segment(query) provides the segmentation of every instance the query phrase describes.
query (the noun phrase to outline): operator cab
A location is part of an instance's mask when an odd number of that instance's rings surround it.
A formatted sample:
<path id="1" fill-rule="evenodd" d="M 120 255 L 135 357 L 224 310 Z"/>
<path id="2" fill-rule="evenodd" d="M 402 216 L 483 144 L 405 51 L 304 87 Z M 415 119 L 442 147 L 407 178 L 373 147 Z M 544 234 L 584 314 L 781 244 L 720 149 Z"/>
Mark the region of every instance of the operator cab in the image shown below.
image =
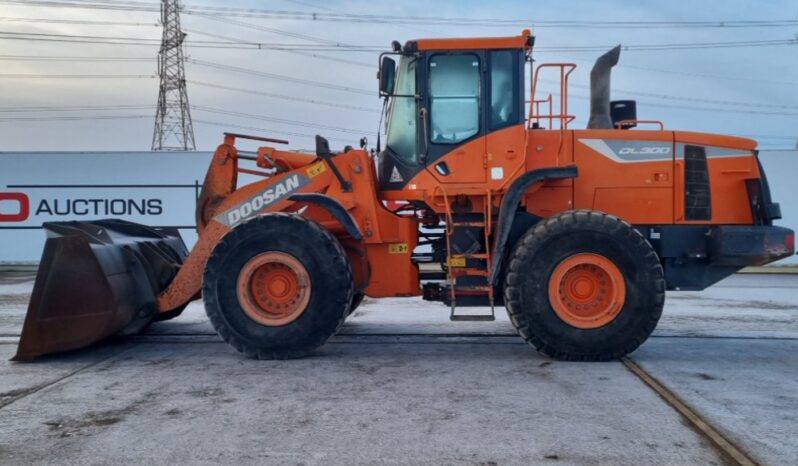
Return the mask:
<path id="1" fill-rule="evenodd" d="M 486 175 L 479 162 L 486 154 L 487 135 L 506 128 L 524 125 L 524 65 L 530 54 L 534 38 L 527 29 L 520 36 L 496 38 L 464 39 L 425 39 L 407 42 L 403 47 L 394 41 L 394 52 L 382 54 L 380 58 L 380 95 L 386 99 L 387 135 L 385 147 L 378 155 L 378 173 L 381 190 L 401 190 L 421 171 L 428 170 L 442 182 L 484 183 Z M 455 152 L 462 155 L 463 165 L 451 160 L 439 161 L 443 156 Z M 398 65 L 391 55 L 398 55 Z"/>

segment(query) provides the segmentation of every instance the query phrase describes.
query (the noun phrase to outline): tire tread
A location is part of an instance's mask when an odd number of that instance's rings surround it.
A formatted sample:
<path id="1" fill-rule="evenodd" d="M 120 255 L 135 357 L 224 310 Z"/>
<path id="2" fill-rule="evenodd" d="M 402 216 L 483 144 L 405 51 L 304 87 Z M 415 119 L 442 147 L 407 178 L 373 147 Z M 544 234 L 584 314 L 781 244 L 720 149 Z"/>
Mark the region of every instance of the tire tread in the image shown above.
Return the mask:
<path id="1" fill-rule="evenodd" d="M 311 219 L 296 214 L 279 212 L 256 217 L 238 226 L 225 235 L 216 246 L 207 261 L 203 286 L 203 297 L 207 314 L 213 326 L 222 339 L 238 351 L 250 358 L 266 360 L 275 359 L 292 359 L 306 356 L 325 343 L 330 336 L 336 333 L 345 320 L 348 308 L 352 300 L 353 286 L 353 275 L 346 253 L 338 240 L 327 230 Z M 229 271 L 221 270 L 222 258 L 234 245 L 248 236 L 251 230 L 257 231 L 263 222 L 296 222 L 296 228 L 308 227 L 319 240 L 313 247 L 321 249 L 321 255 L 332 264 L 333 268 L 339 271 L 338 282 L 348 292 L 336 303 L 342 310 L 332 332 L 316 320 L 312 323 L 317 327 L 311 338 L 296 346 L 266 347 L 249 342 L 226 321 L 224 311 L 211 287 L 217 276 Z"/>
<path id="2" fill-rule="evenodd" d="M 571 361 L 607 361 L 619 358 L 637 349 L 648 337 L 656 326 L 661 316 L 665 298 L 665 286 L 664 273 L 658 257 L 652 246 L 640 232 L 627 222 L 609 213 L 587 210 L 570 210 L 545 219 L 529 229 L 520 239 L 510 258 L 504 293 L 506 306 L 511 321 L 520 335 L 540 352 L 555 359 Z M 632 247 L 632 253 L 641 259 L 651 276 L 656 277 L 653 284 L 655 309 L 648 311 L 643 322 L 632 335 L 623 335 L 624 343 L 611 350 L 601 349 L 593 351 L 576 351 L 564 348 L 547 335 L 540 335 L 533 332 L 529 322 L 530 315 L 521 302 L 522 297 L 521 288 L 524 277 L 521 271 L 524 264 L 533 260 L 535 254 L 549 238 L 562 232 L 569 228 L 586 228 L 597 226 L 607 233 L 624 238 Z"/>

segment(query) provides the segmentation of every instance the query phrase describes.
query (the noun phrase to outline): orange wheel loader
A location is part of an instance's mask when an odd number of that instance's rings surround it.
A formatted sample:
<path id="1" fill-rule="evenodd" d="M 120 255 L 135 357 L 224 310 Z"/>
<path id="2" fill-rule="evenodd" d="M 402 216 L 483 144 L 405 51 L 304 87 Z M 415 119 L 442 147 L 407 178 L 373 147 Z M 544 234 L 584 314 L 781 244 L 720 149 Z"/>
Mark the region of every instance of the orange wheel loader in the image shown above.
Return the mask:
<path id="1" fill-rule="evenodd" d="M 660 122 L 636 120 L 635 101 L 610 101 L 610 71 L 619 59 L 620 47 L 600 57 L 591 71 L 591 113 L 586 129 L 570 128 L 575 117 L 568 112 L 568 78 L 576 66 L 567 62 L 532 66 L 533 37 L 527 29 L 517 36 L 507 37 L 412 40 L 379 56 L 379 95 L 386 100 L 386 144 L 369 152 L 366 141 L 334 153 L 325 139 L 317 135 L 315 154 L 277 149 L 283 140 L 228 134 L 213 156 L 197 204 L 198 241 L 189 253 L 176 232 L 115 220 L 45 223 L 48 236 L 16 357 L 17 361 L 81 347 L 112 336 L 136 334 L 153 321 L 176 317 L 190 301 L 202 298 L 212 325 L 224 340 L 250 358 L 302 358 L 331 338 L 365 295 L 373 298 L 418 296 L 450 306 L 451 321 L 494 320 L 494 306 L 504 306 L 521 337 L 545 354 L 563 360 L 604 361 L 632 352 L 649 337 L 661 316 L 666 290 L 701 290 L 746 266 L 766 264 L 794 253 L 794 231 L 773 225 L 781 212 L 773 200 L 752 139 L 665 129 Z M 559 78 L 557 95 L 536 96 L 540 74 Z M 249 152 L 236 148 L 243 138 L 269 144 Z M 465 306 L 481 306 L 491 313 L 463 314 Z M 239 186 L 239 172 L 258 179 Z"/>

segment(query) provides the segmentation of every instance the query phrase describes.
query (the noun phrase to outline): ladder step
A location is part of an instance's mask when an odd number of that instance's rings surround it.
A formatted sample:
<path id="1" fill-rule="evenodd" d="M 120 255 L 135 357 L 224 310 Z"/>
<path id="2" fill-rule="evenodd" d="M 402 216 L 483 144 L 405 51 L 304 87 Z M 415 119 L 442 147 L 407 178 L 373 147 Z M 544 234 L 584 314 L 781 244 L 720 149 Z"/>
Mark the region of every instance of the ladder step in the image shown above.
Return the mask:
<path id="1" fill-rule="evenodd" d="M 489 255 L 486 253 L 468 253 L 464 254 L 455 254 L 450 257 L 456 259 L 462 258 L 469 259 L 488 259 Z"/>
<path id="2" fill-rule="evenodd" d="M 478 269 L 468 268 L 470 269 L 462 268 L 458 268 L 449 272 L 456 277 L 471 276 L 489 277 L 489 271 L 482 269 Z"/>
<path id="3" fill-rule="evenodd" d="M 480 321 L 495 321 L 495 315 L 450 315 L 450 321 L 473 321 L 471 322 Z"/>
<path id="4" fill-rule="evenodd" d="M 490 286 L 485 286 L 487 285 L 483 286 L 455 286 L 454 288 L 455 292 L 460 291 L 481 291 L 487 293 L 493 292 L 493 288 Z"/>
<path id="5" fill-rule="evenodd" d="M 483 221 L 475 221 L 473 222 L 453 222 L 449 225 L 456 227 L 483 227 L 487 224 Z"/>

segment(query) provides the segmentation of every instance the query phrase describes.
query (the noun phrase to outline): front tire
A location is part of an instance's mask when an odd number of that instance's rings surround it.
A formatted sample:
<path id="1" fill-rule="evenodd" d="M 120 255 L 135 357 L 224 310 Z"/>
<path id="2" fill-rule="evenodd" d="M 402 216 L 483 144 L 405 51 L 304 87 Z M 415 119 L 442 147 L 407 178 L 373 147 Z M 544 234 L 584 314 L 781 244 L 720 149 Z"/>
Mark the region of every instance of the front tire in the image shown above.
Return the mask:
<path id="1" fill-rule="evenodd" d="M 565 212 L 540 222 L 523 235 L 512 253 L 505 288 L 505 303 L 512 322 L 522 337 L 539 351 L 556 359 L 582 361 L 604 361 L 620 357 L 633 351 L 646 340 L 654 329 L 662 313 L 665 287 L 664 273 L 656 253 L 648 241 L 631 225 L 612 215 L 594 211 L 579 210 Z"/>
<path id="2" fill-rule="evenodd" d="M 282 359 L 303 357 L 322 345 L 343 323 L 352 301 L 353 285 L 352 271 L 345 252 L 336 238 L 314 221 L 296 214 L 276 213 L 257 217 L 238 226 L 221 239 L 208 259 L 203 282 L 203 297 L 208 317 L 219 335 L 229 344 L 249 357 L 260 359 Z"/>

